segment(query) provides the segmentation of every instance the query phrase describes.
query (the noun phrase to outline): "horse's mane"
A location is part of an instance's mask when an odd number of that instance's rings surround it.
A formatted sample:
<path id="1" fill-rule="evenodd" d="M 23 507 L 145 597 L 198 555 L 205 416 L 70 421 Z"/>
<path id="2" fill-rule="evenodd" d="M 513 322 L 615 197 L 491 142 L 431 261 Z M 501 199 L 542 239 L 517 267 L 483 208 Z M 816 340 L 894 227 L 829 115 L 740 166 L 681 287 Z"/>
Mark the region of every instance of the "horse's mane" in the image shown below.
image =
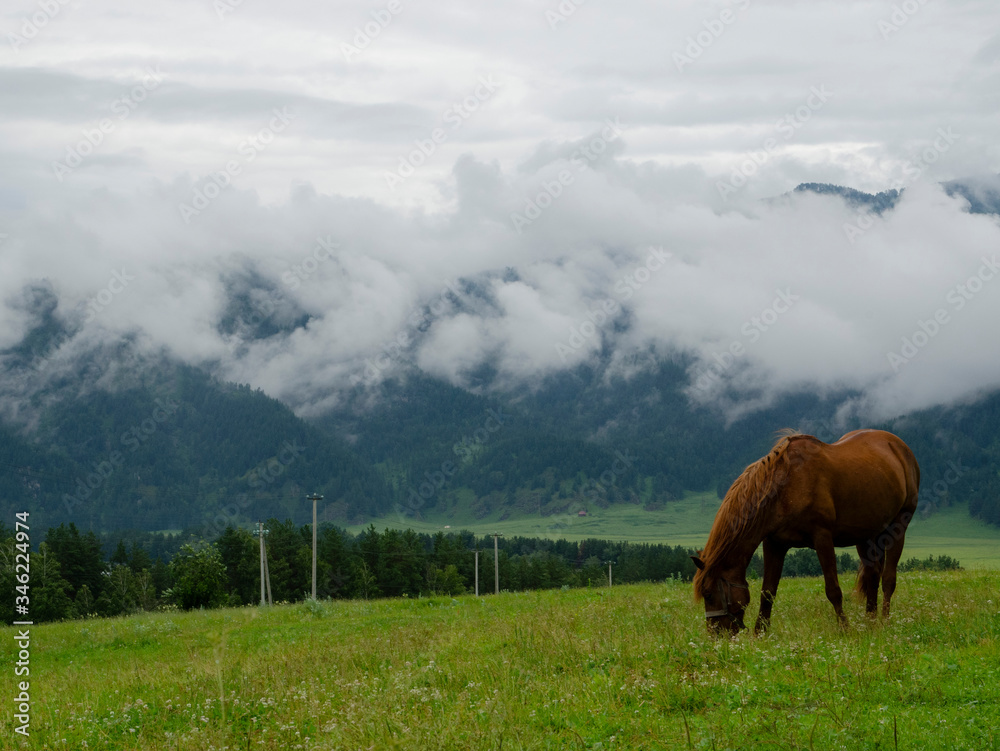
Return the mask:
<path id="1" fill-rule="evenodd" d="M 779 437 L 768 454 L 747 466 L 730 487 L 717 514 L 704 550 L 699 552 L 705 567 L 696 571 L 694 579 L 696 598 L 701 598 L 703 580 L 721 560 L 725 559 L 741 540 L 760 521 L 760 511 L 775 498 L 779 489 L 787 477 L 787 458 L 785 452 L 792 438 L 802 434 L 795 430 L 786 429 L 778 432 Z"/>

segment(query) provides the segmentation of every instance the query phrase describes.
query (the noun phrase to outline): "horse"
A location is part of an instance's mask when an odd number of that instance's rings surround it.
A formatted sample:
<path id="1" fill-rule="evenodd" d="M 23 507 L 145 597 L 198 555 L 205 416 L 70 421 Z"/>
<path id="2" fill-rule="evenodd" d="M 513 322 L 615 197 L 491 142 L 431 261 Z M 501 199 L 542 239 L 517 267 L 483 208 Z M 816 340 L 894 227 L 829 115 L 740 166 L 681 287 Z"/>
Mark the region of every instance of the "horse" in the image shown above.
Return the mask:
<path id="1" fill-rule="evenodd" d="M 697 568 L 694 579 L 695 600 L 704 600 L 706 621 L 711 633 L 727 628 L 733 635 L 746 628 L 742 617 L 751 598 L 745 572 L 755 551 L 763 541 L 764 571 L 760 607 L 754 630 L 757 635 L 768 628 L 786 553 L 791 548 L 809 547 L 816 551 L 825 579 L 825 592 L 842 626 L 847 624 L 837 572 L 835 547 L 855 546 L 861 559 L 855 592 L 866 600 L 867 616 L 876 618 L 879 579 L 883 590 L 882 617 L 888 619 L 906 530 L 917 508 L 920 473 L 914 454 L 898 436 L 882 430 L 865 429 L 850 432 L 829 445 L 813 436 L 784 430 L 767 455 L 746 467 L 730 487 L 715 518 L 705 548 L 692 558 Z"/>

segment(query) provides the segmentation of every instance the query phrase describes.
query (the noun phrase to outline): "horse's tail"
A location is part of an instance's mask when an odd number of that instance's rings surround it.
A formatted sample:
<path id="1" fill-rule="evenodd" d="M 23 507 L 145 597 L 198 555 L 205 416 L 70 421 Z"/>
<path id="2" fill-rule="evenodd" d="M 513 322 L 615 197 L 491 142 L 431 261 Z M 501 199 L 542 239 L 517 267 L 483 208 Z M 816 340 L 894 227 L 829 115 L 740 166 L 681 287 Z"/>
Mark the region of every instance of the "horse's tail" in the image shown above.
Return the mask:
<path id="1" fill-rule="evenodd" d="M 877 590 L 880 579 L 882 574 L 885 556 L 884 551 L 873 544 L 860 560 L 855 591 L 857 598 L 862 601 L 866 599 L 869 591 Z"/>

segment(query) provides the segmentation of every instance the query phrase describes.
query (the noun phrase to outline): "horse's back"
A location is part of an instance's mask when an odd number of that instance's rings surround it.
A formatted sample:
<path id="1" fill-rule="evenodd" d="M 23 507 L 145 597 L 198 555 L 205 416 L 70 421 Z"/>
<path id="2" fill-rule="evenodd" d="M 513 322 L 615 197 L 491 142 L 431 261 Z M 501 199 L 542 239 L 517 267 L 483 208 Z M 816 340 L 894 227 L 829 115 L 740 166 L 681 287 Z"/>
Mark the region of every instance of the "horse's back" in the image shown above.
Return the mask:
<path id="1" fill-rule="evenodd" d="M 817 505 L 816 511 L 833 530 L 841 545 L 854 544 L 855 539 L 862 539 L 882 529 L 903 512 L 913 513 L 916 509 L 919 480 L 919 468 L 912 452 L 901 439 L 889 432 L 878 430 L 859 430 L 847 434 L 835 443 L 822 445 L 819 450 L 813 449 L 811 460 L 802 468 L 806 470 L 802 479 L 810 485 L 811 502 Z"/>
<path id="2" fill-rule="evenodd" d="M 843 472 L 857 471 L 874 473 L 879 472 L 887 473 L 894 478 L 894 487 L 899 490 L 906 496 L 916 496 L 919 486 L 919 467 L 912 451 L 903 440 L 894 434 L 883 430 L 868 429 L 855 431 L 847 434 L 831 446 L 835 458 Z"/>

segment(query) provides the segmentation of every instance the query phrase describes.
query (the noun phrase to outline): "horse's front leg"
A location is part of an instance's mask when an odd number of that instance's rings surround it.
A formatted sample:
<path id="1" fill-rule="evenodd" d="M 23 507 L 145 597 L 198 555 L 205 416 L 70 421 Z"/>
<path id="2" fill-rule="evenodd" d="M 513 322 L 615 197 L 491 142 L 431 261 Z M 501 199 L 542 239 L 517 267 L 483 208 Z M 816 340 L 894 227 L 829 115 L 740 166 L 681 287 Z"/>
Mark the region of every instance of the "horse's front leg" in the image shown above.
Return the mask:
<path id="1" fill-rule="evenodd" d="M 774 543 L 765 537 L 763 549 L 764 573 L 760 607 L 754 630 L 755 634 L 759 634 L 765 631 L 769 627 L 772 608 L 783 568 L 783 564 L 788 548 Z"/>
<path id="2" fill-rule="evenodd" d="M 833 543 L 832 533 L 826 530 L 821 530 L 814 535 L 814 546 L 824 575 L 826 596 L 833 606 L 842 626 L 847 626 L 847 619 L 842 606 L 843 596 L 838 577 L 835 549 Z"/>

